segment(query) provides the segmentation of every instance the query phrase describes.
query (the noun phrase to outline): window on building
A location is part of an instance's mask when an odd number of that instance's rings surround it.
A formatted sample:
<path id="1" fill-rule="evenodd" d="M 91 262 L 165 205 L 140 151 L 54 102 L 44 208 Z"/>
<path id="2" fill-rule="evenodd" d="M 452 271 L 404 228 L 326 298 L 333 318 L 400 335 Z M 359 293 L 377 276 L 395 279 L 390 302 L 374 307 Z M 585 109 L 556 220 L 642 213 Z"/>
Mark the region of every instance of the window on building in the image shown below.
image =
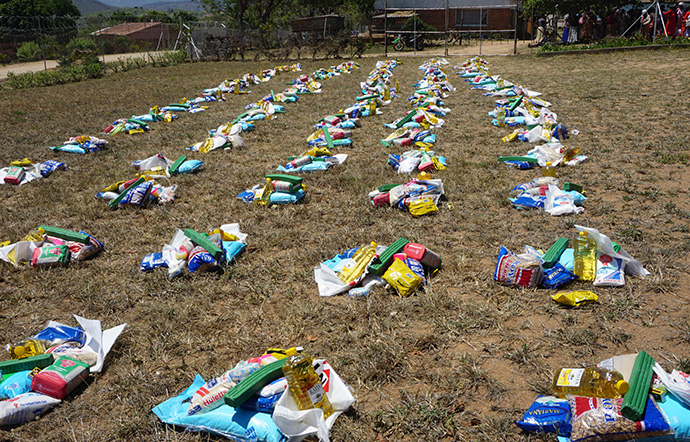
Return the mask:
<path id="1" fill-rule="evenodd" d="M 487 26 L 488 20 L 488 9 L 457 9 L 456 12 L 456 26 L 470 27 Z"/>

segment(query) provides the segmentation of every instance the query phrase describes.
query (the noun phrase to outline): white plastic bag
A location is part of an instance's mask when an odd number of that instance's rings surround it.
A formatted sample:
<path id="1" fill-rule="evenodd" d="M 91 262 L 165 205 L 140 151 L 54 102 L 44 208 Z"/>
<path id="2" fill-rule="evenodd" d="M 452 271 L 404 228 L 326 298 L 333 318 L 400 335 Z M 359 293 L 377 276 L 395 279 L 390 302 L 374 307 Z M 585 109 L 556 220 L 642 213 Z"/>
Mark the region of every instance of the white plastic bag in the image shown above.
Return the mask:
<path id="1" fill-rule="evenodd" d="M 319 295 L 323 297 L 331 296 L 345 292 L 353 286 L 344 283 L 331 268 L 322 263 L 320 265 L 314 268 L 314 278 L 318 285 Z"/>
<path id="2" fill-rule="evenodd" d="M 546 200 L 544 204 L 544 210 L 551 215 L 555 216 L 567 214 L 578 214 L 584 211 L 584 208 L 575 205 L 574 198 L 557 187 L 549 184 L 546 194 Z"/>
<path id="3" fill-rule="evenodd" d="M 685 403 L 686 406 L 690 407 L 690 376 L 674 369 L 670 375 L 657 363 L 654 364 L 653 370 L 662 382 L 673 395 L 680 400 Z"/>
<path id="4" fill-rule="evenodd" d="M 596 229 L 575 225 L 574 227 L 579 231 L 586 231 L 591 239 L 592 238 L 596 241 L 598 252 L 613 257 L 622 259 L 625 264 L 625 274 L 635 275 L 643 278 L 650 274 L 642 265 L 640 262 L 634 259 L 622 248 L 617 252 L 614 251 L 612 242 L 609 237 L 601 233 Z"/>
<path id="5" fill-rule="evenodd" d="M 310 435 L 316 435 L 321 442 L 329 442 L 329 432 L 333 424 L 339 415 L 350 407 L 356 401 L 350 389 L 333 369 L 326 360 L 320 359 L 314 361 L 314 367 L 322 382 L 324 389 L 335 412 L 327 420 L 323 420 L 323 411 L 318 408 L 307 410 L 299 410 L 292 396 L 287 389 L 276 404 L 273 414 L 273 420 L 283 434 L 289 437 L 290 442 L 299 441 Z"/>

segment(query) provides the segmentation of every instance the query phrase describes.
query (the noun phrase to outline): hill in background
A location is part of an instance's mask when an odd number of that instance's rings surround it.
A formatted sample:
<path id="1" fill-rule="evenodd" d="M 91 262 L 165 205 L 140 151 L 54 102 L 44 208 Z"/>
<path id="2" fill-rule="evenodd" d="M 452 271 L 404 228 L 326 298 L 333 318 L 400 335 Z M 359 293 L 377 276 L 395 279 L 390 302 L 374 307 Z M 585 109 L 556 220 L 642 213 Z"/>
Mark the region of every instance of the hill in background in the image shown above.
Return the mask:
<path id="1" fill-rule="evenodd" d="M 119 8 L 114 7 L 97 0 L 72 0 L 72 3 L 78 8 L 82 15 L 95 14 L 103 12 L 113 11 Z"/>
<path id="2" fill-rule="evenodd" d="M 96 14 L 98 13 L 112 11 L 122 8 L 130 8 L 137 7 L 141 9 L 148 10 L 168 11 L 173 10 L 181 10 L 193 12 L 201 11 L 200 5 L 189 0 L 170 1 L 152 0 L 108 0 L 104 1 L 94 0 L 73 0 L 73 4 L 78 8 L 82 15 Z"/>

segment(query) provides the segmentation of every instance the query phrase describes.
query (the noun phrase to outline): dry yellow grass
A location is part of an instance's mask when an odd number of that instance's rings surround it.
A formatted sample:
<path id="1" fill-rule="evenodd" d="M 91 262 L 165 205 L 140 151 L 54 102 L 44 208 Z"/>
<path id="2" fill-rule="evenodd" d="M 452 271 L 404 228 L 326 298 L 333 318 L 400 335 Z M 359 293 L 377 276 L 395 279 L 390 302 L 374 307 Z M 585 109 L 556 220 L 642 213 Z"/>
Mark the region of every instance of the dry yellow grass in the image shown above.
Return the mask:
<path id="1" fill-rule="evenodd" d="M 0 93 L 0 166 L 20 158 L 64 160 L 70 169 L 22 187 L 0 186 L 0 239 L 17 240 L 41 223 L 84 230 L 104 242 L 107 250 L 96 259 L 64 269 L 41 270 L 0 265 L 1 320 L 0 341 L 7 343 L 26 337 L 52 319 L 72 324 L 72 314 L 101 319 L 106 327 L 128 322 L 101 375 L 90 377 L 88 385 L 39 420 L 0 434 L 0 439 L 17 441 L 216 440 L 210 436 L 182 434 L 162 425 L 149 410 L 187 386 L 197 372 L 208 379 L 269 347 L 303 345 L 310 353 L 327 358 L 354 390 L 359 403 L 334 424 L 332 441 L 413 440 L 529 440 L 511 424 L 549 383 L 552 371 L 563 366 L 594 363 L 611 356 L 644 349 L 668 368 L 688 366 L 688 249 L 688 117 L 678 93 L 688 84 L 690 53 L 684 50 L 538 59 L 526 56 L 489 58 L 493 72 L 544 93 L 565 125 L 582 133 L 570 142 L 579 144 L 591 160 L 577 168 L 558 171 L 562 178 L 584 185 L 589 198 L 584 215 L 556 219 L 540 212 L 515 211 L 506 200 L 509 189 L 539 172 L 510 170 L 495 160 L 500 155 L 525 153 L 528 144 L 502 144 L 502 131 L 487 124 L 491 101 L 451 76 L 457 91 L 444 101 L 452 110 L 438 134 L 437 153 L 448 157 L 449 169 L 440 175 L 454 210 L 416 219 L 395 209 L 374 209 L 366 194 L 380 184 L 402 181 L 386 163 L 388 153 L 377 141 L 391 131 L 382 126 L 403 114 L 423 57 L 406 57 L 393 74 L 401 82 L 403 97 L 384 109 L 384 116 L 363 119 L 345 165 L 305 176 L 309 200 L 304 204 L 267 210 L 238 201 L 234 196 L 303 150 L 315 121 L 352 103 L 362 81 L 378 59 L 361 59 L 362 69 L 323 82 L 323 94 L 302 97 L 275 120 L 257 123 L 256 131 L 244 135 L 248 149 L 189 155 L 206 161 L 201 173 L 170 180 L 180 186 L 179 200 L 170 206 L 111 211 L 93 195 L 106 184 L 134 176 L 129 163 L 159 152 L 174 159 L 206 136 L 206 131 L 234 118 L 250 100 L 281 89 L 292 74 L 252 88 L 252 95 L 233 96 L 197 115 L 183 115 L 171 125 L 156 124 L 149 134 L 112 138 L 107 150 L 84 156 L 52 153 L 47 147 L 79 134 L 97 135 L 115 118 L 146 112 L 150 106 L 167 104 L 238 75 L 268 67 L 263 63 L 196 63 L 167 68 L 132 71 L 82 83 Z M 572 311 L 553 304 L 548 290 L 518 290 L 497 285 L 491 277 L 500 245 L 519 251 L 525 243 L 545 249 L 559 236 L 574 238 L 573 223 L 595 227 L 618 242 L 653 274 L 644 280 L 630 278 L 625 288 L 597 290 L 602 303 Z M 420 241 L 442 256 L 444 267 L 425 290 L 405 299 L 379 288 L 367 299 L 319 298 L 311 268 L 333 255 L 371 240 L 387 245 L 401 236 Z M 205 274 L 169 280 L 164 271 L 141 274 L 138 266 L 143 255 L 160 250 L 177 228 L 208 229 L 236 221 L 249 236 L 247 252 L 222 275 Z M 340 61 L 304 62 L 306 73 Z M 579 282 L 567 288 L 590 288 Z"/>

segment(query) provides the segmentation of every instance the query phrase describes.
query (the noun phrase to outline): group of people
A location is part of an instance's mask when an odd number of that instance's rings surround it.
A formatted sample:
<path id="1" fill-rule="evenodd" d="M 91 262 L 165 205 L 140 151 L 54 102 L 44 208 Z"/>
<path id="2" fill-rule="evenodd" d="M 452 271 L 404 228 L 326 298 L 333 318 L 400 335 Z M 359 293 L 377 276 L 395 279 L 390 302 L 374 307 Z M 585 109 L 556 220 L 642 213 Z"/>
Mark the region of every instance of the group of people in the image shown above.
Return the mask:
<path id="1" fill-rule="evenodd" d="M 664 11 L 664 6 L 660 6 L 663 19 L 659 21 L 662 26 L 657 25 L 657 31 L 659 35 L 667 35 L 672 38 L 679 37 L 690 37 L 690 8 L 681 2 L 676 5 L 670 7 L 668 10 Z M 650 37 L 653 30 L 653 20 L 646 9 L 643 13 L 642 20 L 648 22 L 646 32 Z"/>
<path id="2" fill-rule="evenodd" d="M 661 15 L 656 13 L 656 7 L 640 11 L 635 9 L 626 10 L 616 9 L 607 14 L 594 12 L 586 10 L 577 14 L 566 14 L 564 18 L 564 26 L 561 41 L 568 44 L 593 42 L 608 36 L 630 36 L 639 31 L 645 39 L 651 40 L 654 35 L 654 25 L 656 20 L 656 35 L 663 36 L 667 35 L 671 38 L 682 37 L 690 37 L 690 7 L 686 6 L 681 2 L 666 8 L 660 4 Z M 543 40 L 548 30 L 545 18 L 540 18 L 537 23 L 537 41 Z"/>

